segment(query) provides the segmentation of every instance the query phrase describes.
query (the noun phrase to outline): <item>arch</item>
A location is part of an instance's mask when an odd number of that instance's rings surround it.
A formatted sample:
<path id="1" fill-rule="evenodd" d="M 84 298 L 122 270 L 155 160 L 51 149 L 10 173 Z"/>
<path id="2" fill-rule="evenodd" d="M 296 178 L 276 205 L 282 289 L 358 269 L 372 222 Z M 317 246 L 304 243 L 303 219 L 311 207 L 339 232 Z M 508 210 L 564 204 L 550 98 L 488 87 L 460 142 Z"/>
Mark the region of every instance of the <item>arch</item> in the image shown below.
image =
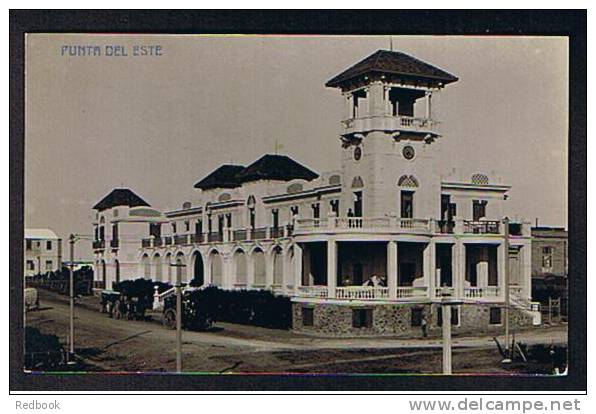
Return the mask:
<path id="1" fill-rule="evenodd" d="M 273 284 L 279 286 L 283 286 L 283 277 L 284 279 L 283 270 L 284 266 L 283 265 L 283 249 L 279 246 L 275 246 L 272 251 L 273 267 Z"/>
<path id="2" fill-rule="evenodd" d="M 173 282 L 172 276 L 172 267 L 171 265 L 172 261 L 171 257 L 172 255 L 169 251 L 165 256 L 164 260 L 164 264 L 166 268 L 167 281 L 171 283 Z"/>
<path id="3" fill-rule="evenodd" d="M 201 286 L 205 283 L 204 272 L 204 262 L 201 253 L 198 251 L 194 251 L 192 255 L 192 264 L 193 274 L 192 280 L 194 285 Z"/>
<path id="4" fill-rule="evenodd" d="M 211 278 L 211 284 L 222 287 L 223 281 L 223 264 L 221 256 L 217 250 L 212 250 L 212 251 L 209 257 Z"/>
<path id="5" fill-rule="evenodd" d="M 118 260 L 117 259 L 114 261 L 115 267 L 115 277 L 116 283 L 119 283 L 120 281 L 120 265 Z"/>
<path id="6" fill-rule="evenodd" d="M 160 256 L 159 253 L 156 253 L 153 258 L 153 266 L 155 271 L 154 280 L 157 281 L 162 281 L 163 278 L 162 261 Z"/>
<path id="7" fill-rule="evenodd" d="M 403 175 L 399 178 L 398 182 L 398 186 L 408 188 L 417 188 L 419 185 L 418 180 L 412 175 Z"/>
<path id="8" fill-rule="evenodd" d="M 247 285 L 248 276 L 247 278 L 248 269 L 246 255 L 242 249 L 238 249 L 234 252 L 233 259 L 235 270 L 235 283 L 239 285 Z"/>
<path id="9" fill-rule="evenodd" d="M 252 256 L 253 258 L 254 280 L 254 285 L 265 286 L 266 284 L 266 267 L 265 256 L 264 251 L 258 247 L 253 250 Z"/>
<path id="10" fill-rule="evenodd" d="M 176 256 L 175 265 L 175 269 L 176 281 L 180 280 L 181 281 L 185 281 L 184 274 L 185 276 L 185 268 L 186 262 L 185 257 L 183 252 L 178 252 Z"/>
<path id="11" fill-rule="evenodd" d="M 481 185 L 485 185 L 489 184 L 489 179 L 487 175 L 480 173 L 476 173 L 471 176 L 471 180 L 472 184 Z"/>
<path id="12" fill-rule="evenodd" d="M 364 183 L 362 178 L 359 176 L 357 176 L 353 178 L 352 183 L 352 188 L 362 188 L 364 187 Z"/>
<path id="13" fill-rule="evenodd" d="M 151 277 L 151 269 L 149 257 L 146 253 L 142 257 L 141 262 L 143 274 L 144 279 L 150 279 Z"/>

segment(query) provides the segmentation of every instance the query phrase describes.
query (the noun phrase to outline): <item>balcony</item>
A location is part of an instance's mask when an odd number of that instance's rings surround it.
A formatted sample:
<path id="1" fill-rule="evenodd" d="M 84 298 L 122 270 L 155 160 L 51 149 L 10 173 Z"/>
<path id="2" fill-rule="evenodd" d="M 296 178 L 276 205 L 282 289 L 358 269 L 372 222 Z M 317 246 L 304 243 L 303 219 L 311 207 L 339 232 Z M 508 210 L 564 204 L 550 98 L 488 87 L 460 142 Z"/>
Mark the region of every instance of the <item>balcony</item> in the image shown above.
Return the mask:
<path id="1" fill-rule="evenodd" d="M 431 233 L 433 228 L 429 219 L 404 218 L 386 217 L 370 218 L 364 217 L 329 217 L 331 218 L 308 219 L 296 219 L 293 235 L 298 235 L 312 233 L 328 232 L 343 233 L 376 233 L 380 232 L 401 233 Z"/>
<path id="2" fill-rule="evenodd" d="M 270 230 L 270 238 L 274 239 L 284 237 L 284 234 L 283 227 L 271 227 Z"/>
<path id="3" fill-rule="evenodd" d="M 234 242 L 235 241 L 242 241 L 247 240 L 248 231 L 245 229 L 240 229 L 238 230 L 234 230 L 232 234 Z"/>
<path id="4" fill-rule="evenodd" d="M 208 233 L 208 238 L 207 236 L 208 242 L 222 242 L 223 240 L 223 234 L 218 232 L 210 232 L 212 233 Z"/>
<path id="5" fill-rule="evenodd" d="M 165 246 L 169 246 L 173 244 L 173 240 L 172 236 L 165 236 L 164 239 L 164 244 Z"/>
<path id="6" fill-rule="evenodd" d="M 111 240 L 110 241 L 110 247 L 114 249 L 120 248 L 119 247 L 119 239 L 113 239 Z"/>
<path id="7" fill-rule="evenodd" d="M 201 233 L 197 234 L 192 234 L 190 235 L 190 239 L 191 243 L 203 243 L 204 239 L 203 234 Z"/>
<path id="8" fill-rule="evenodd" d="M 381 115 L 379 116 L 367 116 L 349 119 L 342 121 L 343 126 L 342 135 L 346 135 L 369 132 L 374 130 L 387 131 L 398 131 L 411 132 L 419 134 L 425 134 L 438 135 L 438 126 L 439 122 L 428 118 L 415 117 L 400 115 L 401 116 Z"/>
<path id="9" fill-rule="evenodd" d="M 389 299 L 389 290 L 387 287 L 359 286 L 348 286 L 344 287 L 336 287 L 336 299 L 359 300 L 370 300 Z"/>
<path id="10" fill-rule="evenodd" d="M 267 228 L 257 228 L 251 230 L 251 238 L 252 240 L 265 239 L 267 238 Z"/>
<path id="11" fill-rule="evenodd" d="M 468 287 L 464 288 L 464 297 L 468 299 L 477 299 L 496 298 L 500 296 L 501 291 L 500 287 L 496 286 L 488 286 L 486 287 Z"/>
<path id="12" fill-rule="evenodd" d="M 480 234 L 500 234 L 500 221 L 473 221 L 463 220 L 463 233 Z"/>

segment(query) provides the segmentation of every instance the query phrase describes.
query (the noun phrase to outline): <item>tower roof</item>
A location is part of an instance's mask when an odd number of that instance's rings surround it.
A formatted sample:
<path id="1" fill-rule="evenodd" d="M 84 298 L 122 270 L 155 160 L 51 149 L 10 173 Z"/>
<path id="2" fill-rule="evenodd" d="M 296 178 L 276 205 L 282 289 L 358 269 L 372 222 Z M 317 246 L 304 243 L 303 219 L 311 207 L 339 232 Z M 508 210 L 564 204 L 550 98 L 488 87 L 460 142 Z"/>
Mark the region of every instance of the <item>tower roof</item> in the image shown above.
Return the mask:
<path id="1" fill-rule="evenodd" d="M 277 155 L 267 154 L 262 157 L 241 171 L 236 177 L 241 182 L 248 182 L 258 180 L 274 180 L 289 181 L 295 179 L 303 179 L 309 181 L 318 178 L 318 174 L 285 155 Z"/>
<path id="2" fill-rule="evenodd" d="M 193 188 L 198 188 L 204 190 L 215 188 L 234 188 L 239 186 L 240 182 L 237 180 L 236 175 L 246 168 L 241 165 L 222 165 L 211 173 L 195 184 Z"/>
<path id="3" fill-rule="evenodd" d="M 131 207 L 144 206 L 150 206 L 149 204 L 129 189 L 125 188 L 117 188 L 113 190 L 94 206 L 93 209 L 100 211 L 108 209 L 113 207 L 120 206 L 127 206 Z"/>
<path id="4" fill-rule="evenodd" d="M 383 50 L 378 51 L 352 66 L 327 82 L 324 86 L 331 87 L 341 87 L 347 82 L 352 81 L 370 74 L 386 74 L 410 80 L 420 80 L 435 85 L 443 84 L 444 85 L 459 80 L 455 76 L 443 70 L 404 53 L 400 52 Z"/>

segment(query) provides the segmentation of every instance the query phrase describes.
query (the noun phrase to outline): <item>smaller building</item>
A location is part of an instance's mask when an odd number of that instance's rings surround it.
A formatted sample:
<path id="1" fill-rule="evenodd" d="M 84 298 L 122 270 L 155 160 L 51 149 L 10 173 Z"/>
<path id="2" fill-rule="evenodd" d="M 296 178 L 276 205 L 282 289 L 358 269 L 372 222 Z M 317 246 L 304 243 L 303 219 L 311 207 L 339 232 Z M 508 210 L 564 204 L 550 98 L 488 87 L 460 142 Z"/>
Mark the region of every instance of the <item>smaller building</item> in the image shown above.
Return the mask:
<path id="1" fill-rule="evenodd" d="M 62 265 L 62 241 L 51 229 L 25 229 L 24 276 L 31 276 L 36 274 L 59 270 Z"/>
<path id="2" fill-rule="evenodd" d="M 558 276 L 567 277 L 568 269 L 568 232 L 562 227 L 550 227 L 542 226 L 540 227 L 532 227 L 531 231 L 532 241 L 532 278 L 544 278 L 550 276 Z"/>

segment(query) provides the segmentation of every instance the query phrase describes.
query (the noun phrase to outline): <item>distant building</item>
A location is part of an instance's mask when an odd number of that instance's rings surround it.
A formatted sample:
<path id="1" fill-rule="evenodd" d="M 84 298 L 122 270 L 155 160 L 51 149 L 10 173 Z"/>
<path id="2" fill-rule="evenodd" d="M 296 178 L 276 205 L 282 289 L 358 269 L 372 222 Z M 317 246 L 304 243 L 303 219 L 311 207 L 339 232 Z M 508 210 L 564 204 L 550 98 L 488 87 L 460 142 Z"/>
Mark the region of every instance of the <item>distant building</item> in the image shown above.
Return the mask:
<path id="1" fill-rule="evenodd" d="M 60 269 L 62 265 L 62 241 L 51 229 L 25 229 L 25 246 L 24 275 L 28 276 Z"/>
<path id="2" fill-rule="evenodd" d="M 567 277 L 568 269 L 568 231 L 561 227 L 532 227 L 531 231 L 532 239 L 532 278 L 543 278 L 549 276 L 562 276 Z"/>

